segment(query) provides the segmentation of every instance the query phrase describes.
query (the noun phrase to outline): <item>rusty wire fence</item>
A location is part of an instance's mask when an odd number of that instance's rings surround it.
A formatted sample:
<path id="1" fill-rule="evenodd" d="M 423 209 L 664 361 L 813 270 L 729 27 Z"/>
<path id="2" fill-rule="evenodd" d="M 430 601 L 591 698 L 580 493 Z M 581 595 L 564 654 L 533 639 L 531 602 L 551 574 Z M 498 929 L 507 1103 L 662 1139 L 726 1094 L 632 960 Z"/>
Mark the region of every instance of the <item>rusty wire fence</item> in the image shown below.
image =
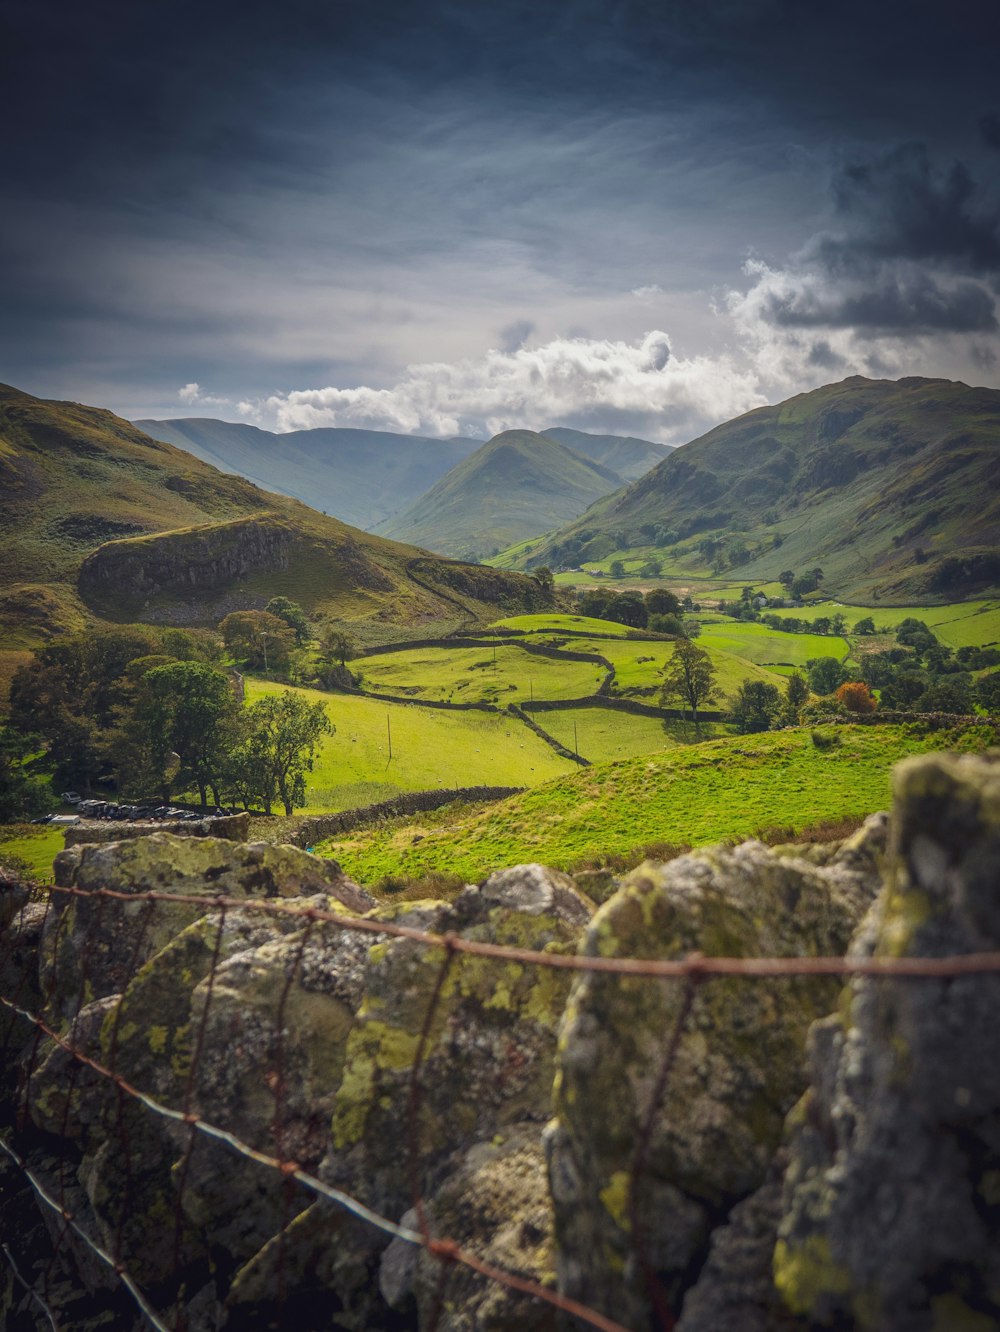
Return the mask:
<path id="1" fill-rule="evenodd" d="M 947 978 L 1000 972 L 1000 951 L 930 958 L 720 957 L 691 954 L 679 959 L 645 959 L 545 952 L 473 940 L 454 933 L 436 934 L 393 922 L 348 915 L 288 900 L 211 897 L 159 891 L 137 893 L 55 887 L 45 903 L 47 917 L 57 894 L 100 901 L 96 921 L 107 904 L 117 902 L 143 908 L 143 921 L 134 943 L 126 981 L 138 972 L 146 930 L 159 904 L 183 905 L 217 918 L 214 949 L 181 1104 L 169 1105 L 129 1081 L 116 1069 L 121 1008 L 114 1010 L 107 1063 L 76 1045 L 76 1016 L 63 1028 L 26 1004 L 27 970 L 17 993 L 0 992 L 0 1004 L 9 1016 L 0 1054 L 0 1066 L 9 1064 L 16 1019 L 34 1032 L 19 1056 L 19 1082 L 10 1126 L 0 1133 L 0 1150 L 21 1173 L 56 1226 L 52 1261 L 40 1280 L 29 1281 L 8 1244 L 0 1247 L 15 1281 L 53 1329 L 61 1327 L 47 1288 L 61 1243 L 74 1240 L 115 1277 L 145 1322 L 159 1332 L 184 1332 L 185 1314 L 178 1300 L 173 1308 L 157 1308 L 121 1259 L 128 1201 L 123 1202 L 116 1234 L 102 1242 L 83 1225 L 70 1204 L 70 1181 L 63 1169 L 55 1186 L 40 1179 L 17 1147 L 17 1125 L 25 1122 L 31 1081 L 43 1050 L 61 1049 L 71 1061 L 63 1102 L 62 1135 L 66 1136 L 80 1070 L 88 1070 L 115 1090 L 118 1144 L 128 1181 L 130 1146 L 124 1106 L 130 1101 L 185 1130 L 186 1138 L 177 1170 L 171 1241 L 179 1270 L 187 1172 L 196 1141 L 201 1135 L 279 1178 L 393 1238 L 422 1248 L 440 1265 L 431 1331 L 439 1320 L 449 1273 L 457 1266 L 553 1307 L 578 1325 L 613 1332 L 630 1332 L 612 1318 L 524 1275 L 491 1265 L 449 1235 L 433 1234 L 421 1185 L 421 1137 L 422 1071 L 445 982 L 457 957 L 467 955 L 526 966 L 632 977 L 683 987 L 674 1024 L 664 1035 L 662 1055 L 639 1127 L 628 1179 L 627 1210 L 634 1259 L 657 1325 L 669 1332 L 677 1317 L 649 1259 L 640 1205 L 655 1123 L 669 1100 L 671 1073 L 698 990 L 714 977 L 767 978 L 816 977 Z M 318 925 L 385 939 L 404 939 L 440 953 L 440 962 L 409 1072 L 405 1165 L 415 1226 L 404 1225 L 309 1172 L 285 1148 L 283 1122 L 285 1094 L 284 1010 L 310 935 Z M 194 1078 L 202 1053 L 227 916 L 235 912 L 290 916 L 303 923 L 294 964 L 287 971 L 276 1008 L 277 1052 L 271 1068 L 259 1070 L 275 1098 L 271 1151 L 252 1146 L 224 1125 L 207 1121 L 194 1106 Z M 11 955 L 18 917 L 0 936 L 0 970 Z M 85 948 L 76 1012 L 87 1002 L 87 952 Z M 295 1214 L 288 1192 L 287 1221 Z"/>

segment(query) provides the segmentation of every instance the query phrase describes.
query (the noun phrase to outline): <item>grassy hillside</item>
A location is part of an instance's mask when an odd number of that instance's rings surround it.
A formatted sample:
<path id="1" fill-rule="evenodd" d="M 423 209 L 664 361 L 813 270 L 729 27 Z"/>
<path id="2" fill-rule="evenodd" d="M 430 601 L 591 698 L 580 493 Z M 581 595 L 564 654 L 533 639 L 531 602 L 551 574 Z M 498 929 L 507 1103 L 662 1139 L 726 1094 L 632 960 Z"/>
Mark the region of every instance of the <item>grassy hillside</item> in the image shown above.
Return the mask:
<path id="1" fill-rule="evenodd" d="M 460 461 L 481 447 L 482 441 L 462 438 L 438 439 L 348 428 L 317 428 L 278 434 L 249 425 L 206 418 L 184 418 L 168 420 L 139 420 L 134 423 L 153 438 L 171 443 L 222 470 L 244 476 L 266 489 L 296 498 L 351 525 L 369 530 L 420 495 Z"/>
<path id="2" fill-rule="evenodd" d="M 717 577 L 761 586 L 785 570 L 823 569 L 823 591 L 867 604 L 954 599 L 1000 583 L 1000 392 L 937 379 L 870 380 L 854 377 L 732 420 L 671 454 L 652 471 L 517 558 L 516 565 L 581 566 L 627 556 L 638 564 L 653 556 L 671 580 Z"/>
<path id="3" fill-rule="evenodd" d="M 610 469 L 627 481 L 637 479 L 663 460 L 664 456 L 672 451 L 673 446 L 656 444 L 633 437 L 610 435 L 596 435 L 564 427 L 545 427 L 543 434 L 563 444 L 578 454 L 591 459 Z"/>
<path id="4" fill-rule="evenodd" d="M 440 560 L 414 548 L 362 533 L 293 499 L 265 492 L 244 478 L 225 474 L 169 444 L 154 440 L 112 413 L 76 404 L 42 401 L 11 388 L 0 387 L 0 621 L 7 647 L 25 647 L 57 628 L 79 628 L 91 616 L 185 623 L 213 622 L 232 609 L 263 606 L 275 593 L 289 595 L 310 611 L 349 620 L 375 618 L 407 623 L 458 615 L 482 617 L 526 608 L 539 593 L 535 581 Z"/>
<path id="5" fill-rule="evenodd" d="M 294 691 L 310 702 L 321 701 L 337 731 L 324 739 L 313 771 L 308 777 L 307 810 L 339 810 L 377 802 L 402 791 L 464 787 L 473 785 L 530 786 L 568 772 L 576 765 L 556 754 L 546 743 L 517 721 L 499 714 L 422 709 L 365 698 L 301 689 Z M 258 681 L 248 681 L 247 701 L 285 688 Z"/>
<path id="6" fill-rule="evenodd" d="M 349 874 L 366 884 L 432 875 L 457 875 L 473 883 L 500 867 L 534 860 L 562 868 L 606 861 L 651 844 L 675 846 L 708 844 L 723 839 L 742 839 L 769 828 L 796 830 L 824 821 L 865 814 L 888 806 L 890 768 L 908 754 L 950 747 L 979 751 L 995 741 L 992 730 L 983 726 L 946 734 L 915 726 L 830 727 L 840 741 L 827 748 L 816 747 L 808 728 L 717 740 L 582 770 L 472 813 L 441 813 L 401 821 L 391 829 L 362 830 L 324 844 L 323 850 L 339 859 Z"/>
<path id="7" fill-rule="evenodd" d="M 557 441 L 531 431 L 517 430 L 501 433 L 450 471 L 419 499 L 377 528 L 381 534 L 422 545 L 445 554 L 479 558 L 511 543 L 542 533 L 579 515 L 600 497 L 620 487 L 623 478 L 605 466 L 577 454 Z"/>

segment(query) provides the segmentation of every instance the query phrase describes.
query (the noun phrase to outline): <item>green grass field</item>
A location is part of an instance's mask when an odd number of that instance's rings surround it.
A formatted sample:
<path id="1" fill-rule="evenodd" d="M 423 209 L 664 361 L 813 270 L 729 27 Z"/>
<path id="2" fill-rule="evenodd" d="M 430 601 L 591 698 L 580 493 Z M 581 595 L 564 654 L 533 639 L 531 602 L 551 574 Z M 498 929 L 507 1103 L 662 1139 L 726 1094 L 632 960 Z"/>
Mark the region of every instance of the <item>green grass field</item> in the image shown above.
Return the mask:
<path id="1" fill-rule="evenodd" d="M 989 728 L 974 728 L 954 734 L 931 731 L 918 726 L 836 728 L 842 742 L 828 749 L 817 749 L 807 728 L 714 741 L 589 768 L 459 818 L 444 813 L 401 822 L 391 830 L 368 830 L 324 843 L 323 851 L 339 859 L 349 874 L 372 886 L 386 878 L 411 879 L 430 874 L 457 875 L 475 883 L 497 868 L 533 860 L 560 867 L 601 862 L 646 845 L 702 845 L 726 839 L 742 839 L 769 828 L 801 829 L 826 820 L 862 815 L 889 805 L 891 766 L 905 756 L 949 747 L 978 751 L 996 742 Z"/>
<path id="2" fill-rule="evenodd" d="M 698 646 L 713 647 L 762 666 L 787 670 L 805 666 L 808 660 L 823 657 L 834 657 L 841 661 L 849 655 L 849 646 L 843 638 L 831 635 L 795 634 L 772 630 L 762 624 L 735 621 L 727 617 L 704 619 Z"/>
<path id="3" fill-rule="evenodd" d="M 674 747 L 682 742 L 688 743 L 695 737 L 690 723 L 664 722 L 657 718 L 620 712 L 612 708 L 586 707 L 532 714 L 535 721 L 570 750 L 578 749 L 579 753 L 593 763 L 602 763 L 655 752 Z M 718 723 L 702 723 L 699 737 L 706 740 L 725 731 Z"/>
<path id="4" fill-rule="evenodd" d="M 351 672 L 361 675 L 366 691 L 405 694 L 413 697 L 456 702 L 497 702 L 503 704 L 530 699 L 564 699 L 584 697 L 596 692 L 607 671 L 597 663 L 555 660 L 528 653 L 515 644 L 500 640 L 497 646 L 412 649 L 352 660 Z"/>
<path id="5" fill-rule="evenodd" d="M 346 809 L 386 799 L 401 791 L 464 787 L 476 785 L 529 786 L 568 772 L 576 766 L 558 755 L 519 721 L 497 714 L 435 710 L 299 688 L 296 692 L 309 701 L 322 701 L 337 732 L 323 740 L 314 768 L 307 778 L 307 810 L 311 812 Z M 285 687 L 248 679 L 247 702 Z M 392 758 L 387 753 L 391 730 Z"/>
<path id="6" fill-rule="evenodd" d="M 608 634 L 625 638 L 631 631 L 627 627 L 615 622 L 596 618 L 567 614 L 548 613 L 548 614 L 529 614 L 511 617 L 496 621 L 490 628 L 520 630 L 526 632 L 558 632 L 563 631 L 586 634 Z"/>
<path id="7" fill-rule="evenodd" d="M 906 618 L 915 618 L 926 623 L 943 643 L 954 648 L 973 645 L 984 646 L 1000 643 L 1000 602 L 991 599 L 941 605 L 902 607 L 861 607 L 826 601 L 798 608 L 776 609 L 772 613 L 782 618 L 794 617 L 810 621 L 822 616 L 831 616 L 839 612 L 845 615 L 849 629 L 859 620 L 870 616 L 878 627 L 893 630 Z"/>
<path id="8" fill-rule="evenodd" d="M 0 866 L 10 859 L 27 865 L 32 876 L 39 882 L 48 883 L 53 882 L 52 863 L 55 855 L 64 848 L 64 834 L 61 828 L 57 829 L 44 825 L 19 825 L 0 826 Z"/>

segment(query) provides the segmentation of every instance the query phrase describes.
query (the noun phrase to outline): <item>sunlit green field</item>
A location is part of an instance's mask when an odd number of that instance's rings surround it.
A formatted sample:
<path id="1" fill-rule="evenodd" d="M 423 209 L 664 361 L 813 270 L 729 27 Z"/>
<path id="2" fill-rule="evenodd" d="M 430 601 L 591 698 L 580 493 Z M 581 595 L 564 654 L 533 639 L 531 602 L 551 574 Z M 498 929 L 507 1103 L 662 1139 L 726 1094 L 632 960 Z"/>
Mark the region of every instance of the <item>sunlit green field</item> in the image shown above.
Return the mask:
<path id="1" fill-rule="evenodd" d="M 804 666 L 811 658 L 832 657 L 842 660 L 849 654 L 849 646 L 843 638 L 831 635 L 795 634 L 772 630 L 761 624 L 750 622 L 744 623 L 724 618 L 704 620 L 698 646 L 712 646 L 762 666 L 793 668 Z"/>
<path id="2" fill-rule="evenodd" d="M 14 825 L 8 828 L 0 828 L 0 866 L 10 858 L 27 865 L 33 878 L 45 883 L 52 882 L 52 862 L 55 856 L 64 847 L 64 834 L 61 828 L 56 829 L 46 825 Z"/>
<path id="3" fill-rule="evenodd" d="M 535 860 L 561 868 L 608 859 L 651 844 L 702 845 L 725 839 L 741 839 L 770 828 L 796 830 L 841 817 L 863 815 L 889 806 L 891 766 L 907 755 L 948 748 L 978 751 L 995 742 L 991 729 L 980 726 L 949 734 L 917 726 L 837 727 L 840 743 L 817 749 L 807 728 L 711 741 L 699 746 L 684 746 L 587 769 L 471 813 L 443 814 L 402 821 L 392 830 L 364 830 L 324 843 L 324 851 L 337 857 L 351 875 L 366 884 L 433 874 L 459 875 L 472 883 L 501 867 Z"/>
<path id="4" fill-rule="evenodd" d="M 607 634 L 625 637 L 631 632 L 627 627 L 612 621 L 576 615 L 550 613 L 513 616 L 498 621 L 490 628 L 506 628 L 529 632 L 570 631 L 574 633 Z"/>
<path id="5" fill-rule="evenodd" d="M 621 712 L 611 708 L 585 707 L 533 714 L 534 720 L 569 749 L 576 751 L 593 763 L 602 763 L 675 747 L 680 741 L 689 742 L 696 737 L 690 723 L 664 722 L 657 718 Z M 703 723 L 700 728 L 700 738 L 709 739 L 724 729 L 717 724 Z"/>
<path id="6" fill-rule="evenodd" d="M 850 630 L 858 620 L 871 616 L 877 628 L 893 630 L 906 618 L 915 618 L 926 623 L 943 643 L 954 648 L 972 645 L 985 646 L 1000 643 L 1000 603 L 995 600 L 980 600 L 946 605 L 903 607 L 861 607 L 826 601 L 798 608 L 776 609 L 772 613 L 782 618 L 796 617 L 805 621 L 842 612 Z"/>
<path id="7" fill-rule="evenodd" d="M 593 695 L 605 677 L 605 668 L 595 662 L 559 661 L 528 653 L 514 643 L 500 640 L 496 646 L 412 649 L 352 660 L 351 671 L 361 675 L 366 691 L 405 694 L 413 697 L 456 702 L 488 701 L 504 704 L 532 699 L 567 699 Z"/>
<path id="8" fill-rule="evenodd" d="M 528 786 L 565 773 L 575 767 L 515 719 L 491 713 L 441 711 L 299 688 L 296 692 L 309 701 L 322 701 L 337 731 L 323 740 L 313 771 L 307 778 L 307 809 L 311 811 L 344 809 L 385 799 L 400 791 L 487 785 Z M 285 686 L 247 680 L 247 702 L 267 693 L 280 692 Z M 390 735 L 393 755 L 389 758 Z"/>

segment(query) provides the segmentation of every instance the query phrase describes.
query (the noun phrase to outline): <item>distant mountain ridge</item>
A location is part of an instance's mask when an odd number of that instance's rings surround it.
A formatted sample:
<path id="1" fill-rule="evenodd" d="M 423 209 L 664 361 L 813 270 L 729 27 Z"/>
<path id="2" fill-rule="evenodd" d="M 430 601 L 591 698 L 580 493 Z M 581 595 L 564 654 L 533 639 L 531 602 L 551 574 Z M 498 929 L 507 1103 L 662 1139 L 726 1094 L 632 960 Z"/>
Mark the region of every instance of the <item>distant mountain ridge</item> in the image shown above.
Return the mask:
<path id="1" fill-rule="evenodd" d="M 414 503 L 378 527 L 379 534 L 423 545 L 442 554 L 479 559 L 507 546 L 545 532 L 586 510 L 595 500 L 622 486 L 622 477 L 609 468 L 574 451 L 549 436 L 526 430 L 512 430 L 499 434 L 451 470 Z"/>
<path id="2" fill-rule="evenodd" d="M 295 498 L 365 530 L 371 530 L 404 504 L 423 493 L 441 476 L 481 446 L 482 441 L 462 438 L 440 439 L 349 428 L 318 428 L 279 434 L 241 423 L 231 423 L 209 418 L 181 418 L 169 420 L 137 420 L 134 425 L 153 437 L 175 445 L 222 470 L 242 475 L 264 487 Z"/>
<path id="3" fill-rule="evenodd" d="M 367 531 L 381 530 L 388 520 L 407 509 L 453 468 L 483 447 L 484 441 L 458 436 L 445 439 L 339 427 L 321 427 L 278 434 L 252 425 L 191 416 L 164 420 L 140 419 L 133 423 L 151 437 L 177 446 L 221 470 L 246 477 L 265 488 L 293 497 Z M 556 426 L 546 434 L 600 466 L 610 468 L 622 482 L 636 478 L 662 458 L 666 447 L 630 437 L 590 434 Z M 568 510 L 559 521 L 575 515 Z"/>
<path id="4" fill-rule="evenodd" d="M 732 581 L 760 584 L 777 578 L 781 571 L 822 568 L 824 590 L 863 602 L 960 596 L 976 588 L 1000 584 L 1000 391 L 939 379 L 872 380 L 857 376 L 746 413 L 672 452 L 652 470 L 534 546 L 519 564 L 573 566 L 619 553 L 623 559 L 656 557 L 669 577 L 725 575 Z"/>
<path id="5" fill-rule="evenodd" d="M 574 429 L 556 426 L 545 428 L 541 433 L 563 444 L 575 452 L 590 458 L 615 472 L 626 481 L 637 479 L 663 460 L 676 446 L 656 444 L 635 437 L 610 435 L 592 434 Z"/>

